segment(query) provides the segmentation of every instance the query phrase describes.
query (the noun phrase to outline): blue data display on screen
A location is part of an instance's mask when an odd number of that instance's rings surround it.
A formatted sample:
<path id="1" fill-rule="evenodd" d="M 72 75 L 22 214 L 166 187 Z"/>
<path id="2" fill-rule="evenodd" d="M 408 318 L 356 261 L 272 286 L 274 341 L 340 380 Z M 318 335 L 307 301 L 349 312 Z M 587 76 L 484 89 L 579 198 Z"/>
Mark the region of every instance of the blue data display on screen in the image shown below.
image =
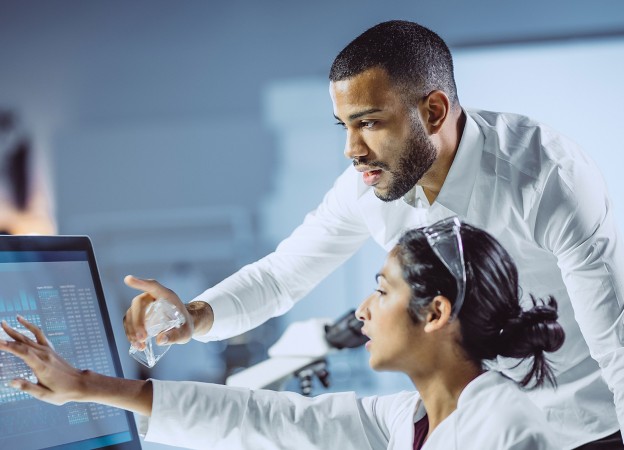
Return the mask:
<path id="1" fill-rule="evenodd" d="M 79 369 L 90 369 L 106 375 L 116 376 L 111 350 L 93 280 L 93 275 L 85 252 L 1 252 L 0 257 L 0 319 L 21 331 L 25 331 L 16 319 L 17 313 L 41 328 L 57 352 L 71 364 Z M 56 448 L 86 450 L 129 441 L 132 437 L 126 413 L 120 409 L 89 403 L 71 403 L 61 406 L 49 405 L 8 386 L 9 381 L 17 377 L 36 381 L 28 366 L 12 355 L 0 351 L 0 449 L 38 450 L 44 448 Z M 11 339 L 0 329 L 0 339 Z"/>

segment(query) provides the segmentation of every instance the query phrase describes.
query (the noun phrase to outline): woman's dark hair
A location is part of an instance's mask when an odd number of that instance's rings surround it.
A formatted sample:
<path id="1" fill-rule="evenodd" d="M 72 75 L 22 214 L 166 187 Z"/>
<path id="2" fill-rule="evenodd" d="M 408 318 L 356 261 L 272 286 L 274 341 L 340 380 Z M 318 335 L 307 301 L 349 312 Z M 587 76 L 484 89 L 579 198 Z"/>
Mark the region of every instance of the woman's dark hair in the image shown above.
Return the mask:
<path id="1" fill-rule="evenodd" d="M 451 53 L 445 42 L 434 32 L 414 22 L 394 20 L 380 23 L 367 30 L 351 42 L 337 55 L 330 69 L 329 78 L 332 82 L 348 79 L 374 67 L 379 67 L 385 70 L 393 83 L 411 97 L 421 97 L 435 90 L 441 90 L 446 93 L 452 105 L 459 105 Z"/>
<path id="2" fill-rule="evenodd" d="M 462 222 L 460 230 L 466 271 L 466 287 L 464 303 L 458 315 L 461 332 L 461 344 L 469 359 L 480 365 L 485 360 L 491 360 L 499 356 L 519 358 L 520 363 L 532 357 L 532 367 L 520 382 L 524 388 L 534 379 L 533 387 L 538 387 L 547 382 L 555 386 L 554 375 L 544 353 L 556 351 L 562 346 L 565 334 L 557 319 L 557 304 L 553 296 L 543 301 L 531 297 L 532 306 L 524 311 L 519 303 L 520 291 L 516 266 L 508 253 L 489 233 Z M 424 319 L 424 314 L 432 299 L 437 295 L 442 295 L 454 302 L 457 292 L 456 280 L 433 251 L 421 229 L 407 231 L 400 239 L 394 252 L 402 268 L 404 280 L 410 285 L 412 293 L 408 310 L 410 316 L 415 323 Z"/>

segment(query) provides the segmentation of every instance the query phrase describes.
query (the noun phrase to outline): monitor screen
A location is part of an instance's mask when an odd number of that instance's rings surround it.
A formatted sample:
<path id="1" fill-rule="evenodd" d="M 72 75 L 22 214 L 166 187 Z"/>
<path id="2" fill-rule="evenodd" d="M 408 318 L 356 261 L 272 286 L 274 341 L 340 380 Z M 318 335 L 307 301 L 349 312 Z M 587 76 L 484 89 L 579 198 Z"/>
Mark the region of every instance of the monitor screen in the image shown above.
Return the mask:
<path id="1" fill-rule="evenodd" d="M 73 366 L 113 376 L 123 376 L 90 241 L 85 237 L 56 236 L 52 237 L 34 237 L 0 236 L 0 320 L 4 320 L 11 326 L 31 336 L 15 319 L 18 314 L 40 327 L 57 352 Z M 47 404 L 8 386 L 8 382 L 17 377 L 35 380 L 28 366 L 12 355 L 0 351 L 0 448 L 27 450 L 56 449 L 140 449 L 133 415 L 120 409 L 96 404 L 71 402 L 61 406 Z M 10 339 L 1 328 L 0 338 Z"/>

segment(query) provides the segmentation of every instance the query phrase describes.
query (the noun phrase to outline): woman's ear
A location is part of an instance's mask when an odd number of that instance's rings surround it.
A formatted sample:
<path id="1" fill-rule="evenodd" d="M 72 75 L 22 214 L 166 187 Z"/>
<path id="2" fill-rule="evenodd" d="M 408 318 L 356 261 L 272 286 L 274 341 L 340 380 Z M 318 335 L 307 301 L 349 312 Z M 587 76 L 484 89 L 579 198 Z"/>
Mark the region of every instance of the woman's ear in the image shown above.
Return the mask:
<path id="1" fill-rule="evenodd" d="M 425 321 L 424 332 L 433 332 L 442 329 L 446 324 L 450 322 L 452 306 L 449 299 L 442 295 L 438 295 L 430 302 L 429 309 Z"/>
<path id="2" fill-rule="evenodd" d="M 435 134 L 439 132 L 450 113 L 450 101 L 447 95 L 442 90 L 434 90 L 422 99 L 421 106 L 421 113 L 425 127 L 429 134 Z"/>

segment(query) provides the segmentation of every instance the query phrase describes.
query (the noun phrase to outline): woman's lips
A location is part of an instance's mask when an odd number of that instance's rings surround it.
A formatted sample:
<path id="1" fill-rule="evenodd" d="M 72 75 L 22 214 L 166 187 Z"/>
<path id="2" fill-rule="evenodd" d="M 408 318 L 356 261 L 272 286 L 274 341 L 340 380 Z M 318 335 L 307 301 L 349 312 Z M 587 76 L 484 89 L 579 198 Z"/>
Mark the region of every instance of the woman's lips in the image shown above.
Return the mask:
<path id="1" fill-rule="evenodd" d="M 380 178 L 382 174 L 382 170 L 381 169 L 377 169 L 375 170 L 367 171 L 363 173 L 363 179 L 364 183 L 368 186 L 373 186 L 378 183 Z"/>

